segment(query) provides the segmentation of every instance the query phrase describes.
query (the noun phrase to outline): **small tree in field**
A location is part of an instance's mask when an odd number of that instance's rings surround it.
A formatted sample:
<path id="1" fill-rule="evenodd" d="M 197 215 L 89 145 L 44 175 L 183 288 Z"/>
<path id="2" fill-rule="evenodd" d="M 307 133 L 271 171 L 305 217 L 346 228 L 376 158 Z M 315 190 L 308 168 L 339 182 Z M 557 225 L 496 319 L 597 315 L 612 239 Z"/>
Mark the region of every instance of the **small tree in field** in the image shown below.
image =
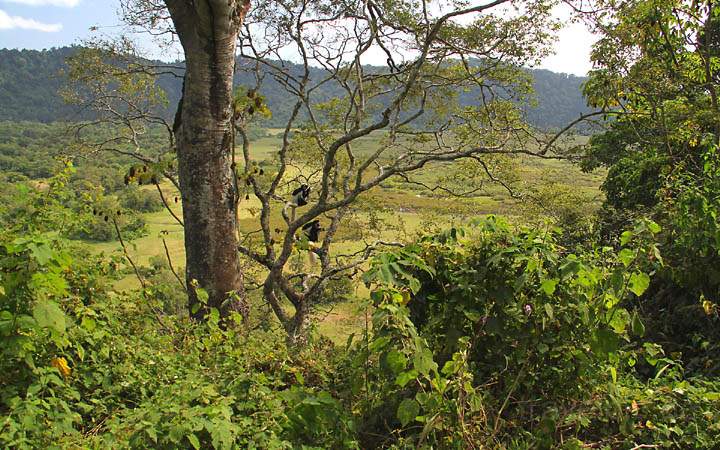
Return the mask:
<path id="1" fill-rule="evenodd" d="M 549 12 L 555 0 L 510 1 L 355 1 L 299 0 L 266 2 L 125 0 L 122 6 L 126 22 L 179 40 L 185 52 L 184 91 L 174 125 L 164 123 L 170 138 L 169 151 L 177 151 L 179 188 L 182 195 L 188 286 L 195 282 L 210 293 L 209 305 L 226 312 L 228 294 L 244 292 L 239 254 L 256 266 L 261 291 L 293 343 L 302 341 L 314 306 L 328 281 L 360 269 L 374 250 L 387 246 L 355 212 L 358 199 L 387 181 L 410 179 L 419 169 L 449 171 L 451 161 L 465 160 L 463 177 L 498 181 L 495 171 L 500 159 L 519 154 L 545 158 L 558 158 L 560 139 L 538 133 L 525 123 L 519 104 L 531 94 L 529 75 L 521 67 L 537 63 L 547 52 L 557 25 Z M 98 80 L 90 100 L 116 125 L 123 125 L 125 143 L 130 142 L 141 156 L 137 124 L 158 121 L 151 104 L 134 102 L 113 109 L 114 101 L 100 103 L 109 85 Z M 270 112 L 284 121 L 281 143 L 267 168 L 259 169 L 251 128 L 267 110 L 265 96 L 281 97 L 287 109 Z M 102 75 L 147 77 L 170 71 L 180 74 L 182 67 L 158 66 L 127 59 L 126 51 L 114 52 Z M 246 194 L 258 204 L 254 230 L 236 233 L 238 207 L 243 208 Z M 359 248 L 339 253 L 332 243 L 347 221 L 354 221 Z M 295 210 L 287 205 L 291 191 L 303 183 L 312 187 L 309 204 Z M 302 226 L 319 219 L 325 231 L 317 244 L 302 239 Z M 250 72 L 256 82 L 233 93 L 233 74 L 237 71 Z M 308 271 L 305 264 L 290 264 L 308 251 L 318 256 L 320 266 Z M 174 178 L 175 173 L 160 155 L 152 160 L 164 175 Z M 473 102 L 460 103 L 460 92 L 472 93 Z M 233 160 L 236 136 L 239 156 L 236 167 Z M 370 148 L 364 146 L 369 136 L 378 142 Z M 198 302 L 191 289 L 190 304 Z"/>

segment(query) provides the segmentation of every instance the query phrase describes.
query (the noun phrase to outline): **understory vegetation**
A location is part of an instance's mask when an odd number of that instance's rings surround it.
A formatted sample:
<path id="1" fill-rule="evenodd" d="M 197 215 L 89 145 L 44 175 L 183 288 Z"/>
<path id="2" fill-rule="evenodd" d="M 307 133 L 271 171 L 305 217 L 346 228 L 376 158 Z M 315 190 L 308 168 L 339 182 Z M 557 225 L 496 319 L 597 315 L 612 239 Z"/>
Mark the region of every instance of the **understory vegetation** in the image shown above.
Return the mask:
<path id="1" fill-rule="evenodd" d="M 681 308 L 693 332 L 666 334 L 666 312 L 647 311 L 643 303 L 656 301 L 651 286 L 672 278 L 679 268 L 658 245 L 669 232 L 651 220 L 639 220 L 611 246 L 579 246 L 553 223 L 528 229 L 492 215 L 463 227 L 423 236 L 415 242 L 377 257 L 362 277 L 373 293 L 360 304 L 368 322 L 338 344 L 316 333 L 305 348 L 288 348 L 278 331 L 256 316 L 249 331 L 236 314 L 223 324 L 216 312 L 205 324 L 191 321 L 182 301 L 184 293 L 161 257 L 142 270 L 148 282 L 144 290 L 118 291 L 112 284 L 130 274 L 121 256 L 89 255 L 85 246 L 64 237 L 77 226 L 75 215 L 64 206 L 71 169 L 51 179 L 45 191 L 28 191 L 17 202 L 25 206 L 2 235 L 0 332 L 2 337 L 2 424 L 0 438 L 4 446 L 19 448 L 299 448 L 481 448 L 594 447 L 631 448 L 643 443 L 675 448 L 712 448 L 719 445 L 720 384 L 716 379 L 718 306 L 706 299 Z M 704 195 L 705 185 L 684 187 L 680 209 L 715 208 Z M 680 243 L 713 229 L 695 221 L 673 238 Z M 717 168 L 713 152 L 708 155 L 707 171 Z"/>

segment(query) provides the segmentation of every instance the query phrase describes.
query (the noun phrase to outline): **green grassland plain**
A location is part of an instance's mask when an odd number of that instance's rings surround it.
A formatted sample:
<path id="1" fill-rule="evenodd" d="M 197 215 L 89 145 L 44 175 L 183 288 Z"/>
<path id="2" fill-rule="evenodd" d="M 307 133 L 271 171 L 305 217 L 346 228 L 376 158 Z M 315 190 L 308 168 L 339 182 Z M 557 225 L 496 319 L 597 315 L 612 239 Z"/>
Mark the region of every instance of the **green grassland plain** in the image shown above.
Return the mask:
<path id="1" fill-rule="evenodd" d="M 385 240 L 400 240 L 409 238 L 421 230 L 466 224 L 468 217 L 495 214 L 518 216 L 522 208 L 522 202 L 512 197 L 507 189 L 497 184 L 487 183 L 473 195 L 460 198 L 448 196 L 399 179 L 393 179 L 361 196 L 359 208 L 353 212 L 354 220 L 339 229 L 331 251 L 344 253 L 362 246 L 355 232 L 359 224 L 371 213 L 387 230 L 379 230 L 378 236 Z M 585 194 L 589 202 L 600 205 L 601 197 L 598 188 L 603 178 L 603 172 L 584 173 L 576 166 L 564 160 L 534 158 L 525 156 L 513 160 L 513 174 L 517 185 L 526 190 L 548 183 L 553 183 Z M 165 255 L 164 239 L 174 265 L 181 274 L 184 259 L 183 229 L 165 209 L 159 212 L 143 214 L 147 232 L 144 236 L 126 243 L 129 254 L 137 264 L 148 265 L 151 258 Z M 339 303 L 320 314 L 317 327 L 321 333 L 339 342 L 363 326 L 365 312 L 361 308 L 360 300 Z M 252 141 L 251 154 L 254 161 L 269 165 L 281 144 L 282 130 L 268 129 L 264 137 Z M 251 195 L 249 199 L 241 198 L 238 214 L 241 235 L 259 229 L 258 218 L 259 202 Z M 413 180 L 429 185 L 436 183 L 448 172 L 449 166 L 426 166 L 413 176 Z M 109 254 L 122 251 L 117 242 L 87 243 L 93 251 Z M 373 150 L 378 144 L 379 134 L 361 139 L 357 146 L 361 154 Z M 121 290 L 137 288 L 139 282 L 129 275 L 116 283 L 115 288 Z M 282 227 L 284 223 L 280 213 L 282 205 L 278 204 L 271 218 L 271 227 Z M 172 200 L 177 194 L 172 185 L 166 182 L 161 185 L 166 197 Z M 362 283 L 356 282 L 355 298 L 359 299 L 367 296 L 367 291 Z M 170 201 L 170 206 L 178 217 L 182 217 L 181 204 Z M 154 189 L 148 185 L 143 189 Z"/>

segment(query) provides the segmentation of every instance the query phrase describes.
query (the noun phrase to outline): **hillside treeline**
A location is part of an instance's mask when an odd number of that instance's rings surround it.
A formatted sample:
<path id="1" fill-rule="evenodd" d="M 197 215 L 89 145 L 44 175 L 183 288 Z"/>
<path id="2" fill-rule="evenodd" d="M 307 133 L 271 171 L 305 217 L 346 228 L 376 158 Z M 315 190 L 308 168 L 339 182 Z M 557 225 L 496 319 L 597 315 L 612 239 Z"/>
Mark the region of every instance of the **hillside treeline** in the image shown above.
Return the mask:
<path id="1" fill-rule="evenodd" d="M 74 47 L 63 47 L 44 51 L 0 49 L 0 120 L 45 122 L 83 120 L 93 116 L 87 111 L 82 111 L 65 102 L 59 92 L 66 86 L 65 72 L 67 68 L 64 60 L 78 50 Z M 529 122 L 544 129 L 561 128 L 588 110 L 580 90 L 585 78 L 543 70 L 529 70 L 535 90 L 535 102 L 526 106 Z M 275 81 L 268 76 L 261 92 L 267 100 L 268 106 L 273 113 L 273 118 L 266 121 L 265 126 L 283 126 L 292 107 Z M 166 74 L 158 77 L 158 84 L 166 92 L 167 106 L 161 113 L 168 120 L 172 120 L 182 88 L 182 77 Z M 328 84 L 316 93 L 319 102 L 343 96 L 343 92 L 336 86 Z M 236 85 L 252 86 L 255 79 L 253 73 L 239 71 L 235 79 Z M 462 94 L 461 104 L 472 104 L 478 101 L 477 95 L 471 92 Z M 320 79 L 323 75 L 322 70 L 315 68 L 313 78 Z M 300 73 L 301 65 L 288 68 L 290 72 Z M 182 70 L 171 70 L 179 76 Z M 182 67 L 181 63 L 172 65 Z M 162 66 L 162 62 L 153 62 Z"/>

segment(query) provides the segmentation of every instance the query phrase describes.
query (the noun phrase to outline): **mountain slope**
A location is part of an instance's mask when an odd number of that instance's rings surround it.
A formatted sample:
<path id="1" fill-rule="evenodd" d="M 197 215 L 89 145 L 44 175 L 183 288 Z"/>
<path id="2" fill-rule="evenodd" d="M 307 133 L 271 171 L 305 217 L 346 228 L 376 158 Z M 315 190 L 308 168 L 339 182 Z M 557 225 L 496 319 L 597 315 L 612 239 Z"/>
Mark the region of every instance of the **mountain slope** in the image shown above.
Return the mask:
<path id="1" fill-rule="evenodd" d="M 80 120 L 84 118 L 75 107 L 64 103 L 58 92 L 65 82 L 63 71 L 65 67 L 65 59 L 76 51 L 78 47 L 64 47 L 40 51 L 0 49 L 0 121 L 33 121 L 44 122 Z M 533 124 L 546 129 L 562 127 L 588 109 L 579 89 L 586 78 L 540 70 L 532 70 L 537 99 L 537 107 L 526 106 L 529 120 Z M 271 125 L 280 125 L 290 109 L 287 104 L 287 95 L 283 95 L 283 91 L 269 82 L 262 91 L 274 116 Z M 182 80 L 169 75 L 161 78 L 158 83 L 166 92 L 169 103 L 164 114 L 170 119 L 175 110 L 182 86 Z M 250 74 L 238 73 L 237 84 L 250 84 L 254 81 Z M 339 93 L 330 86 L 318 94 L 320 98 L 331 98 Z M 475 100 L 466 94 L 468 98 L 461 99 L 461 103 L 468 104 Z M 322 70 L 316 69 L 318 78 Z"/>

